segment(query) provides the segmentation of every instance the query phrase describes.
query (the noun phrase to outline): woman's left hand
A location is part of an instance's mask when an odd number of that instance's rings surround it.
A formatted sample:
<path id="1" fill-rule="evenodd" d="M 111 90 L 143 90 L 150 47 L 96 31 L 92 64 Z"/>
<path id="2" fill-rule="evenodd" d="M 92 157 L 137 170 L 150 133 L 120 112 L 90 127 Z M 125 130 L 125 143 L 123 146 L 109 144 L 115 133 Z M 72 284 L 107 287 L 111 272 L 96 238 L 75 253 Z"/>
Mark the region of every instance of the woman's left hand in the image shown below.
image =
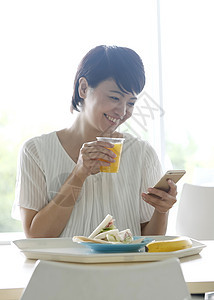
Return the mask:
<path id="1" fill-rule="evenodd" d="M 146 193 L 142 193 L 142 197 L 144 201 L 151 205 L 160 213 L 167 213 L 172 206 L 176 203 L 177 199 L 176 200 L 177 191 L 177 187 L 175 183 L 171 180 L 168 180 L 168 185 L 169 183 L 170 188 L 169 192 L 165 192 L 161 190 L 154 188 L 149 188 L 148 190 L 148 194 Z"/>

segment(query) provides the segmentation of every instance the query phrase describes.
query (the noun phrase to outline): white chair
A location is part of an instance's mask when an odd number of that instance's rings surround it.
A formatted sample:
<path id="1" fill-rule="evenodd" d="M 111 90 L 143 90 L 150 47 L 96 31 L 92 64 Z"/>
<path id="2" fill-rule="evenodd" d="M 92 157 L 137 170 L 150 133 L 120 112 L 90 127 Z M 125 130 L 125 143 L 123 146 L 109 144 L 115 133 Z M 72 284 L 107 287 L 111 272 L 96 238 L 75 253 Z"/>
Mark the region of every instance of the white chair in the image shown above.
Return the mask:
<path id="1" fill-rule="evenodd" d="M 112 265 L 107 264 L 101 265 L 96 264 L 92 265 L 88 264 L 74 264 L 40 260 L 21 298 L 21 300 L 87 300 L 105 300 L 110 299 L 115 300 L 119 299 L 128 300 L 134 299 L 135 300 L 186 300 L 191 299 L 184 279 L 179 260 L 175 258 L 163 261 L 150 263 L 116 264 Z"/>
<path id="2" fill-rule="evenodd" d="M 185 235 L 195 239 L 204 240 L 214 239 L 214 187 L 208 187 L 189 184 L 184 184 L 181 194 L 180 201 L 178 207 L 176 223 L 176 234 L 181 235 Z"/>

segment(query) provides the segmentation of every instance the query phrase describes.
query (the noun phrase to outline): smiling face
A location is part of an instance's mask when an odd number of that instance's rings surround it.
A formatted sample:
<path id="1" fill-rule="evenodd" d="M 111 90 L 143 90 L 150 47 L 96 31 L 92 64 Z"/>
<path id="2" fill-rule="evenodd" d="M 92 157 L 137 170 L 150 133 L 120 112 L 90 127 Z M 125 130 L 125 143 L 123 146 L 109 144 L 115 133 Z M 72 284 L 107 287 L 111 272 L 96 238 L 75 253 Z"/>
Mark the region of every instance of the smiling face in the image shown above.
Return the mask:
<path id="1" fill-rule="evenodd" d="M 115 131 L 117 127 L 131 117 L 133 111 L 134 105 L 137 99 L 136 95 L 131 93 L 126 93 L 122 92 L 113 79 L 109 79 L 102 82 L 95 88 L 90 88 L 87 84 L 86 78 L 81 78 L 80 83 L 79 92 L 84 100 L 83 108 L 81 113 L 84 117 L 84 120 L 95 130 L 103 134 L 104 132 L 111 133 Z"/>

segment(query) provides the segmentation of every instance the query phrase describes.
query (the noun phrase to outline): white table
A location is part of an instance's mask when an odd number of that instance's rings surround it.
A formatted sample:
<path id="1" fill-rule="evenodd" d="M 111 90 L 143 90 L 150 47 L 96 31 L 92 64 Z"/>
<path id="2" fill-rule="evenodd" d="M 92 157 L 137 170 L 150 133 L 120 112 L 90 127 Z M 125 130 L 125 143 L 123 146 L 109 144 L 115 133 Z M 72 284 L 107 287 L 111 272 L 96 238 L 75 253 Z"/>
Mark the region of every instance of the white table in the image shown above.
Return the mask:
<path id="1" fill-rule="evenodd" d="M 14 246 L 6 245 L 0 245 L 0 300 L 10 300 L 19 299 L 21 295 L 23 290 L 26 286 L 34 270 L 36 261 L 26 259 Z M 191 294 L 200 294 L 208 292 L 214 291 L 214 241 L 204 241 L 202 242 L 208 246 L 202 250 L 200 254 L 180 259 L 181 265 L 186 283 Z"/>

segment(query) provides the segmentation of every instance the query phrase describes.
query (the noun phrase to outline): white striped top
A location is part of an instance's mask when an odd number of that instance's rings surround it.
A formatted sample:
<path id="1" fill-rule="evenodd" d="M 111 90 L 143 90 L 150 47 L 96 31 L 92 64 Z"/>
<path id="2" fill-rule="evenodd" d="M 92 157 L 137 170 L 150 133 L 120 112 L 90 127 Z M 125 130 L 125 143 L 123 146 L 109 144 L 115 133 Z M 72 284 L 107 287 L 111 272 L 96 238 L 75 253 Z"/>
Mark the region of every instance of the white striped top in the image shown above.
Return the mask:
<path id="1" fill-rule="evenodd" d="M 104 218 L 108 213 L 114 217 L 116 226 L 120 231 L 129 227 L 134 235 L 141 235 L 140 224 L 149 221 L 153 213 L 154 208 L 141 199 L 141 193 L 146 192 L 148 187 L 152 187 L 160 178 L 162 174 L 160 163 L 154 149 L 146 142 L 133 137 L 130 134 L 124 133 L 125 140 L 122 153 L 119 173 L 99 173 L 95 175 L 90 175 L 85 181 L 79 196 L 72 211 L 70 218 L 60 237 L 71 237 L 75 235 L 83 235 L 88 236 Z M 29 140 L 22 146 L 18 163 L 16 189 L 15 199 L 12 211 L 12 217 L 20 220 L 20 206 L 38 211 L 48 204 L 55 195 L 75 167 L 75 163 L 63 148 L 55 131 Z"/>

